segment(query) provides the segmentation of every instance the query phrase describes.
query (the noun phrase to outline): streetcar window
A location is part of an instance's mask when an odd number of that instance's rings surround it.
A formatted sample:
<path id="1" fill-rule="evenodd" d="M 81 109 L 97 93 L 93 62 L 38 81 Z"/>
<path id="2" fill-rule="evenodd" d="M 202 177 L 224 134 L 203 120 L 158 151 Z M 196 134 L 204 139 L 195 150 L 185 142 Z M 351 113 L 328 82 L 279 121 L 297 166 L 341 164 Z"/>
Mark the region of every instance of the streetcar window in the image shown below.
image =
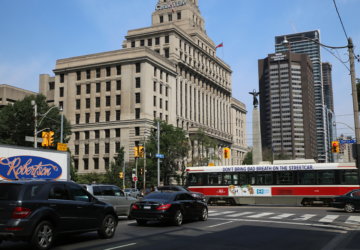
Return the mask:
<path id="1" fill-rule="evenodd" d="M 203 180 L 203 175 L 201 174 L 189 174 L 188 179 L 188 184 L 186 185 L 191 186 L 200 186 L 204 185 Z"/>
<path id="2" fill-rule="evenodd" d="M 233 174 L 233 183 L 231 184 L 236 185 L 240 184 L 239 183 L 238 176 L 238 174 Z"/>
<path id="3" fill-rule="evenodd" d="M 248 178 L 249 183 L 247 184 L 254 185 L 256 184 L 256 174 L 254 173 L 249 173 L 249 180 Z"/>
<path id="4" fill-rule="evenodd" d="M 225 185 L 232 185 L 232 177 L 231 179 L 232 175 L 233 174 L 224 174 L 223 178 L 224 184 Z"/>
<path id="5" fill-rule="evenodd" d="M 221 176 L 222 177 L 221 173 L 209 173 L 208 176 L 208 185 L 221 185 L 222 180 Z"/>
<path id="6" fill-rule="evenodd" d="M 318 174 L 318 184 L 321 185 L 335 184 L 335 175 L 334 171 L 319 171 Z"/>
<path id="7" fill-rule="evenodd" d="M 276 172 L 276 184 L 281 185 L 292 185 L 296 182 L 294 182 L 295 172 Z"/>
<path id="8" fill-rule="evenodd" d="M 358 184 L 358 175 L 357 170 L 342 170 L 341 173 L 340 177 L 341 179 L 341 184 L 351 185 L 356 184 Z"/>
<path id="9" fill-rule="evenodd" d="M 267 172 L 265 173 L 257 173 L 256 178 L 256 184 L 259 185 L 272 185 L 273 183 L 273 177 L 271 172 Z"/>
<path id="10" fill-rule="evenodd" d="M 316 173 L 314 172 L 298 172 L 298 176 L 299 184 L 302 185 L 315 185 L 316 183 Z"/>
<path id="11" fill-rule="evenodd" d="M 246 173 L 239 173 L 239 184 L 242 185 L 248 184 L 248 181 Z"/>

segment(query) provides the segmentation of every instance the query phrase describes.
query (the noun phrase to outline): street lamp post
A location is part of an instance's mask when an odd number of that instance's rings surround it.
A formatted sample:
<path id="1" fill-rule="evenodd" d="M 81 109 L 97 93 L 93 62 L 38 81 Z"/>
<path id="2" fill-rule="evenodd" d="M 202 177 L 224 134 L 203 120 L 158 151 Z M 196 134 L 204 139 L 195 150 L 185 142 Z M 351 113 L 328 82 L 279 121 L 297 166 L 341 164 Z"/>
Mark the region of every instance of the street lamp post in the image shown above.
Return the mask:
<path id="1" fill-rule="evenodd" d="M 48 109 L 48 111 L 43 114 L 38 114 L 37 107 L 35 100 L 32 100 L 31 103 L 34 109 L 34 148 L 37 148 L 37 134 L 42 131 L 37 131 L 38 128 L 41 124 L 44 119 L 47 115 L 52 109 L 57 108 L 57 106 L 54 106 Z M 63 108 L 61 107 L 60 106 L 59 111 L 61 111 L 61 135 L 60 142 L 63 143 Z M 42 116 L 41 120 L 38 122 L 37 120 L 38 116 Z"/>
<path id="2" fill-rule="evenodd" d="M 157 153 L 159 156 L 160 152 L 160 124 L 158 120 L 157 122 Z M 157 183 L 159 187 L 160 185 L 160 158 L 158 155 L 157 160 Z"/>

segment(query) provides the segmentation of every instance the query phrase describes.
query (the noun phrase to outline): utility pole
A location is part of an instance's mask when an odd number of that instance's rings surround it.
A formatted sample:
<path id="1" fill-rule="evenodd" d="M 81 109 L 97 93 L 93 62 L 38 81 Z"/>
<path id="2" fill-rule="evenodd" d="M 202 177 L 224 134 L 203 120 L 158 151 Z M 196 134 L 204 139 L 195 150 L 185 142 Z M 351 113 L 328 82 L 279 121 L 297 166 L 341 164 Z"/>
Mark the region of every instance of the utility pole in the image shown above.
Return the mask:
<path id="1" fill-rule="evenodd" d="M 136 157 L 135 160 L 135 179 L 136 177 L 135 182 L 135 189 L 137 189 L 138 175 L 138 157 Z M 137 146 L 137 151 L 139 148 L 139 146 Z"/>
<path id="2" fill-rule="evenodd" d="M 63 111 L 64 113 L 63 107 L 59 107 L 61 108 L 59 109 L 61 113 L 61 124 L 60 139 L 60 143 L 63 143 Z"/>
<path id="3" fill-rule="evenodd" d="M 348 48 L 350 67 L 351 84 L 352 88 L 353 109 L 354 113 L 355 138 L 356 140 L 356 166 L 358 169 L 358 181 L 360 185 L 360 147 L 359 143 L 360 139 L 359 114 L 358 101 L 357 94 L 356 79 L 354 61 L 354 55 L 352 39 L 349 36 L 348 41 Z"/>
<path id="4" fill-rule="evenodd" d="M 32 102 L 31 102 L 33 106 L 34 110 L 34 148 L 37 148 L 37 105 L 35 101 L 36 100 L 32 100 Z"/>
<path id="5" fill-rule="evenodd" d="M 159 156 L 160 153 L 160 124 L 158 120 L 157 122 L 157 152 Z M 157 161 L 157 172 L 158 176 L 157 181 L 158 186 L 160 186 L 160 159 L 158 156 Z"/>

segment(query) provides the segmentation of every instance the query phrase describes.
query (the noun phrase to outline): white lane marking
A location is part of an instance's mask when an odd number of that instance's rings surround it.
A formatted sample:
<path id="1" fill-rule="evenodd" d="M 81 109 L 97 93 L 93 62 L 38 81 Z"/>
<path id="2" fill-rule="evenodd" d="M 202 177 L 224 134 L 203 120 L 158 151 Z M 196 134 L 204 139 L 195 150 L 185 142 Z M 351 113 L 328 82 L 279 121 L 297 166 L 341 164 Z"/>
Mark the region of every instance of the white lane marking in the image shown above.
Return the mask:
<path id="1" fill-rule="evenodd" d="M 345 223 L 350 224 L 360 224 L 360 216 L 349 216 Z"/>
<path id="2" fill-rule="evenodd" d="M 275 213 L 258 213 L 260 214 L 250 215 L 252 216 L 247 216 L 247 218 L 258 218 L 263 217 L 274 214 Z"/>
<path id="3" fill-rule="evenodd" d="M 226 220 L 224 221 L 232 220 L 228 223 L 236 221 L 241 222 L 251 222 L 268 223 L 283 224 L 294 225 L 309 226 L 317 228 L 324 228 L 329 229 L 332 231 L 340 233 L 348 233 L 345 231 L 359 230 L 350 227 L 333 225 L 326 224 L 306 223 L 296 222 L 282 221 L 266 220 L 262 220 L 242 219 L 237 219 L 215 218 L 208 218 L 211 220 Z"/>
<path id="4" fill-rule="evenodd" d="M 226 215 L 226 217 L 239 217 L 245 215 L 253 214 L 255 212 L 243 212 L 241 213 L 237 213 L 229 215 Z"/>
<path id="5" fill-rule="evenodd" d="M 215 210 L 209 210 L 208 212 L 209 214 L 213 213 L 217 213 L 219 211 Z"/>
<path id="6" fill-rule="evenodd" d="M 124 245 L 123 245 L 111 248 L 103 249 L 106 250 L 110 250 L 122 248 L 129 246 L 135 245 L 138 243 L 132 243 Z"/>
<path id="7" fill-rule="evenodd" d="M 294 218 L 293 220 L 302 221 L 308 220 L 309 219 L 317 215 L 315 214 L 305 214 L 303 215 L 298 218 Z"/>
<path id="8" fill-rule="evenodd" d="M 227 222 L 226 222 L 214 225 L 210 226 L 207 227 L 211 228 L 223 225 L 228 224 L 233 222 L 234 221 L 229 221 Z"/>
<path id="9" fill-rule="evenodd" d="M 328 215 L 319 220 L 319 222 L 332 222 L 340 216 L 338 215 Z"/>
<path id="10" fill-rule="evenodd" d="M 271 219 L 284 219 L 294 215 L 295 214 L 288 213 L 284 213 L 279 215 L 271 217 L 269 218 Z"/>
<path id="11" fill-rule="evenodd" d="M 211 216 L 225 215 L 226 214 L 234 213 L 236 211 L 223 211 L 225 212 L 220 212 L 211 214 Z"/>

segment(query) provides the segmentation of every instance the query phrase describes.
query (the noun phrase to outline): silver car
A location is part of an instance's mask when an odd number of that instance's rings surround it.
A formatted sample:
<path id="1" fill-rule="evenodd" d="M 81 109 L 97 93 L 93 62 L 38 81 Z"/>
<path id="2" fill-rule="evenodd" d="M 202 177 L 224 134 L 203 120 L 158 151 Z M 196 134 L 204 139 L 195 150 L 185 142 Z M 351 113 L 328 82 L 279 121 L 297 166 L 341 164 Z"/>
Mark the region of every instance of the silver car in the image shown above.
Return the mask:
<path id="1" fill-rule="evenodd" d="M 127 195 L 135 198 L 139 198 L 141 197 L 141 193 L 138 189 L 132 188 L 125 188 L 124 191 L 126 195 L 127 193 Z"/>
<path id="2" fill-rule="evenodd" d="M 129 216 L 131 204 L 138 200 L 137 199 L 128 195 L 127 195 L 118 187 L 114 185 L 102 184 L 81 184 L 89 193 L 93 194 L 96 198 L 113 206 L 118 216 Z"/>

